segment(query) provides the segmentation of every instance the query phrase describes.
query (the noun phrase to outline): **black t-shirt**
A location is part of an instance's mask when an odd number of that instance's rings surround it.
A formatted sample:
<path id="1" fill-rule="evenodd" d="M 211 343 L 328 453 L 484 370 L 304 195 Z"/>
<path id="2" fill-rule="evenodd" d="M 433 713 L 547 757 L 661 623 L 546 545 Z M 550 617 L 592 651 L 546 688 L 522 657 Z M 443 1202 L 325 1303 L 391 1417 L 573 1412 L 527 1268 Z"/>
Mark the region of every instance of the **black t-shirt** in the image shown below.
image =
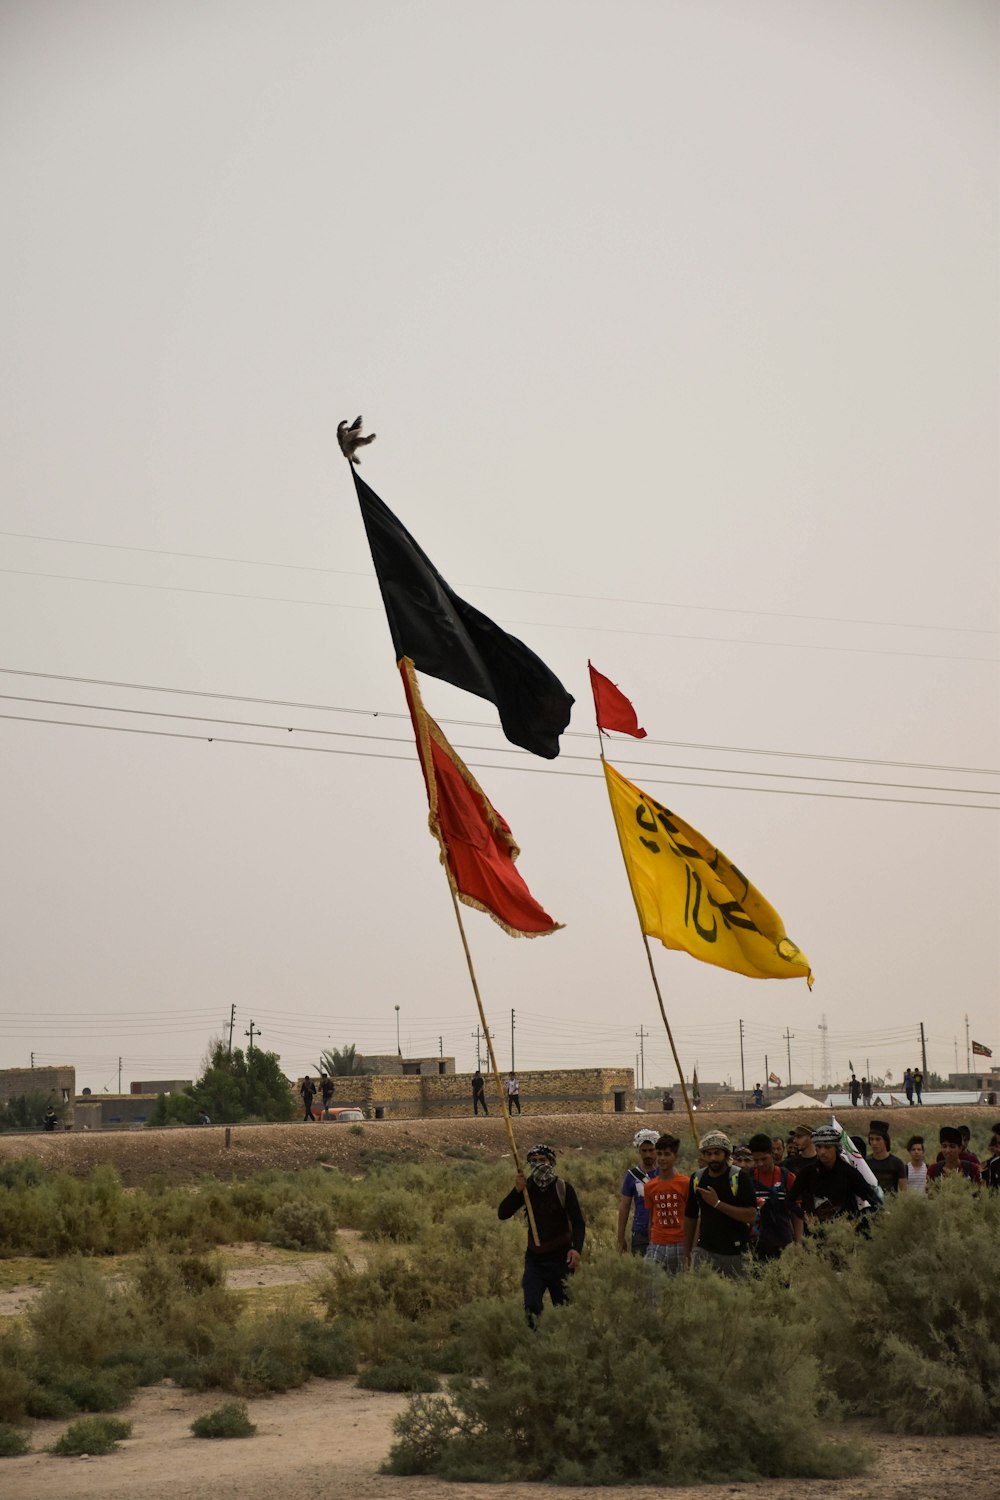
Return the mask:
<path id="1" fill-rule="evenodd" d="M 555 1180 L 544 1189 L 528 1178 L 528 1191 L 541 1245 L 534 1244 L 529 1224 L 526 1254 L 533 1257 L 553 1255 L 564 1258 L 570 1248 L 582 1253 L 586 1232 L 585 1223 L 576 1193 L 571 1183 L 563 1181 L 565 1204 L 563 1203 Z M 524 1195 L 515 1186 L 498 1207 L 498 1218 L 505 1221 L 524 1208 Z"/>
<path id="2" fill-rule="evenodd" d="M 692 1175 L 685 1214 L 688 1219 L 701 1219 L 700 1233 L 697 1241 L 699 1247 L 716 1254 L 732 1255 L 746 1251 L 749 1245 L 752 1223 L 741 1222 L 705 1202 L 697 1191 L 697 1186 L 712 1187 L 717 1193 L 721 1203 L 742 1208 L 756 1208 L 756 1195 L 750 1174 L 728 1164 L 725 1171 L 717 1176 L 705 1169 L 700 1169 Z"/>
<path id="3" fill-rule="evenodd" d="M 890 1152 L 885 1158 L 879 1159 L 872 1154 L 867 1156 L 867 1164 L 875 1177 L 884 1194 L 898 1192 L 900 1180 L 906 1178 L 906 1169 L 902 1161 Z"/>
<path id="4" fill-rule="evenodd" d="M 854 1216 L 858 1211 L 858 1198 L 874 1207 L 878 1207 L 878 1198 L 876 1190 L 853 1165 L 838 1157 L 831 1168 L 824 1168 L 817 1157 L 814 1163 L 802 1171 L 788 1192 L 789 1201 L 800 1207 L 803 1212 L 825 1220 L 844 1213 Z"/>

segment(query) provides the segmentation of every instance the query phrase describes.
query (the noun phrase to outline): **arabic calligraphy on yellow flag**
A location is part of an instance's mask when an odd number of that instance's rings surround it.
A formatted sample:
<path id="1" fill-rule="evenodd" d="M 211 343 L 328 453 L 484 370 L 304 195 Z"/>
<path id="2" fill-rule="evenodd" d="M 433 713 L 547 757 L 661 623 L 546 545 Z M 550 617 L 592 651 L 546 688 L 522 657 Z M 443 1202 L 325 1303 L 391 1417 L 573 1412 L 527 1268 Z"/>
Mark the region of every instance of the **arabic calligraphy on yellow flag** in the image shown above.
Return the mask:
<path id="1" fill-rule="evenodd" d="M 679 949 L 703 961 L 754 978 L 806 978 L 811 989 L 813 978 L 807 958 L 787 936 L 779 915 L 728 858 L 688 824 L 604 762 L 608 791 L 643 932 L 673 949 Z"/>

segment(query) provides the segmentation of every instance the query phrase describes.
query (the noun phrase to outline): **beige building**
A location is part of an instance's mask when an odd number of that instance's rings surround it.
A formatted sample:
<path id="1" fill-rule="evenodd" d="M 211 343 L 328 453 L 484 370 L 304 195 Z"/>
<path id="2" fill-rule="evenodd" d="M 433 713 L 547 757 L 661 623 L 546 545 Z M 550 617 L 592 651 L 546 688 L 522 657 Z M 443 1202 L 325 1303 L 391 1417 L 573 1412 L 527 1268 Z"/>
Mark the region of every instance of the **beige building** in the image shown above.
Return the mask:
<path id="1" fill-rule="evenodd" d="M 75 1067 L 70 1064 L 56 1066 L 0 1070 L 0 1102 L 5 1103 L 20 1096 L 40 1093 L 46 1095 L 49 1102 L 57 1109 L 61 1109 L 63 1122 L 68 1128 L 74 1124 L 74 1103 L 76 1091 Z"/>

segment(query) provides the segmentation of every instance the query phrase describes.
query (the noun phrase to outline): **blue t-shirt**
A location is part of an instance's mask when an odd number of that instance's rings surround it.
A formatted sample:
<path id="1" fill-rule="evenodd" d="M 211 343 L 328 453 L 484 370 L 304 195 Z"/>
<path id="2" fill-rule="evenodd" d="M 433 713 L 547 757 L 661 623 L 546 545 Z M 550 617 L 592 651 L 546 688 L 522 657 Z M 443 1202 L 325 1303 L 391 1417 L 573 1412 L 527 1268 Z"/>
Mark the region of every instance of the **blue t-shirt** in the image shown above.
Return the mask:
<path id="1" fill-rule="evenodd" d="M 634 1204 L 632 1226 L 632 1234 L 649 1235 L 649 1212 L 645 1206 L 643 1189 L 646 1181 L 657 1178 L 658 1174 L 655 1168 L 647 1174 L 638 1166 L 626 1172 L 621 1188 L 621 1197 L 632 1197 Z"/>

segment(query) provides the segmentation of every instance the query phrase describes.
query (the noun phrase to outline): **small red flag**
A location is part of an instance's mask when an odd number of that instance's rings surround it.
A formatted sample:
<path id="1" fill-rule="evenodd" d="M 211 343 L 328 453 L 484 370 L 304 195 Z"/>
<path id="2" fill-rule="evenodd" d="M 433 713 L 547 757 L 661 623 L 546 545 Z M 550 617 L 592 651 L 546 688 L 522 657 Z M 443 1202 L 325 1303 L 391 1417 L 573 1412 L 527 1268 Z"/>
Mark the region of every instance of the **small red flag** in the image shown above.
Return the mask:
<path id="1" fill-rule="evenodd" d="M 588 662 L 598 728 L 603 731 L 616 731 L 638 738 L 646 737 L 646 730 L 639 726 L 633 705 L 618 688 L 599 672 Z"/>
<path id="2" fill-rule="evenodd" d="M 520 851 L 509 828 L 423 706 L 412 662 L 404 657 L 399 663 L 428 795 L 430 830 L 439 842 L 442 860 L 456 895 L 462 902 L 485 912 L 512 936 L 539 936 L 561 928 L 537 903 L 514 865 Z"/>

